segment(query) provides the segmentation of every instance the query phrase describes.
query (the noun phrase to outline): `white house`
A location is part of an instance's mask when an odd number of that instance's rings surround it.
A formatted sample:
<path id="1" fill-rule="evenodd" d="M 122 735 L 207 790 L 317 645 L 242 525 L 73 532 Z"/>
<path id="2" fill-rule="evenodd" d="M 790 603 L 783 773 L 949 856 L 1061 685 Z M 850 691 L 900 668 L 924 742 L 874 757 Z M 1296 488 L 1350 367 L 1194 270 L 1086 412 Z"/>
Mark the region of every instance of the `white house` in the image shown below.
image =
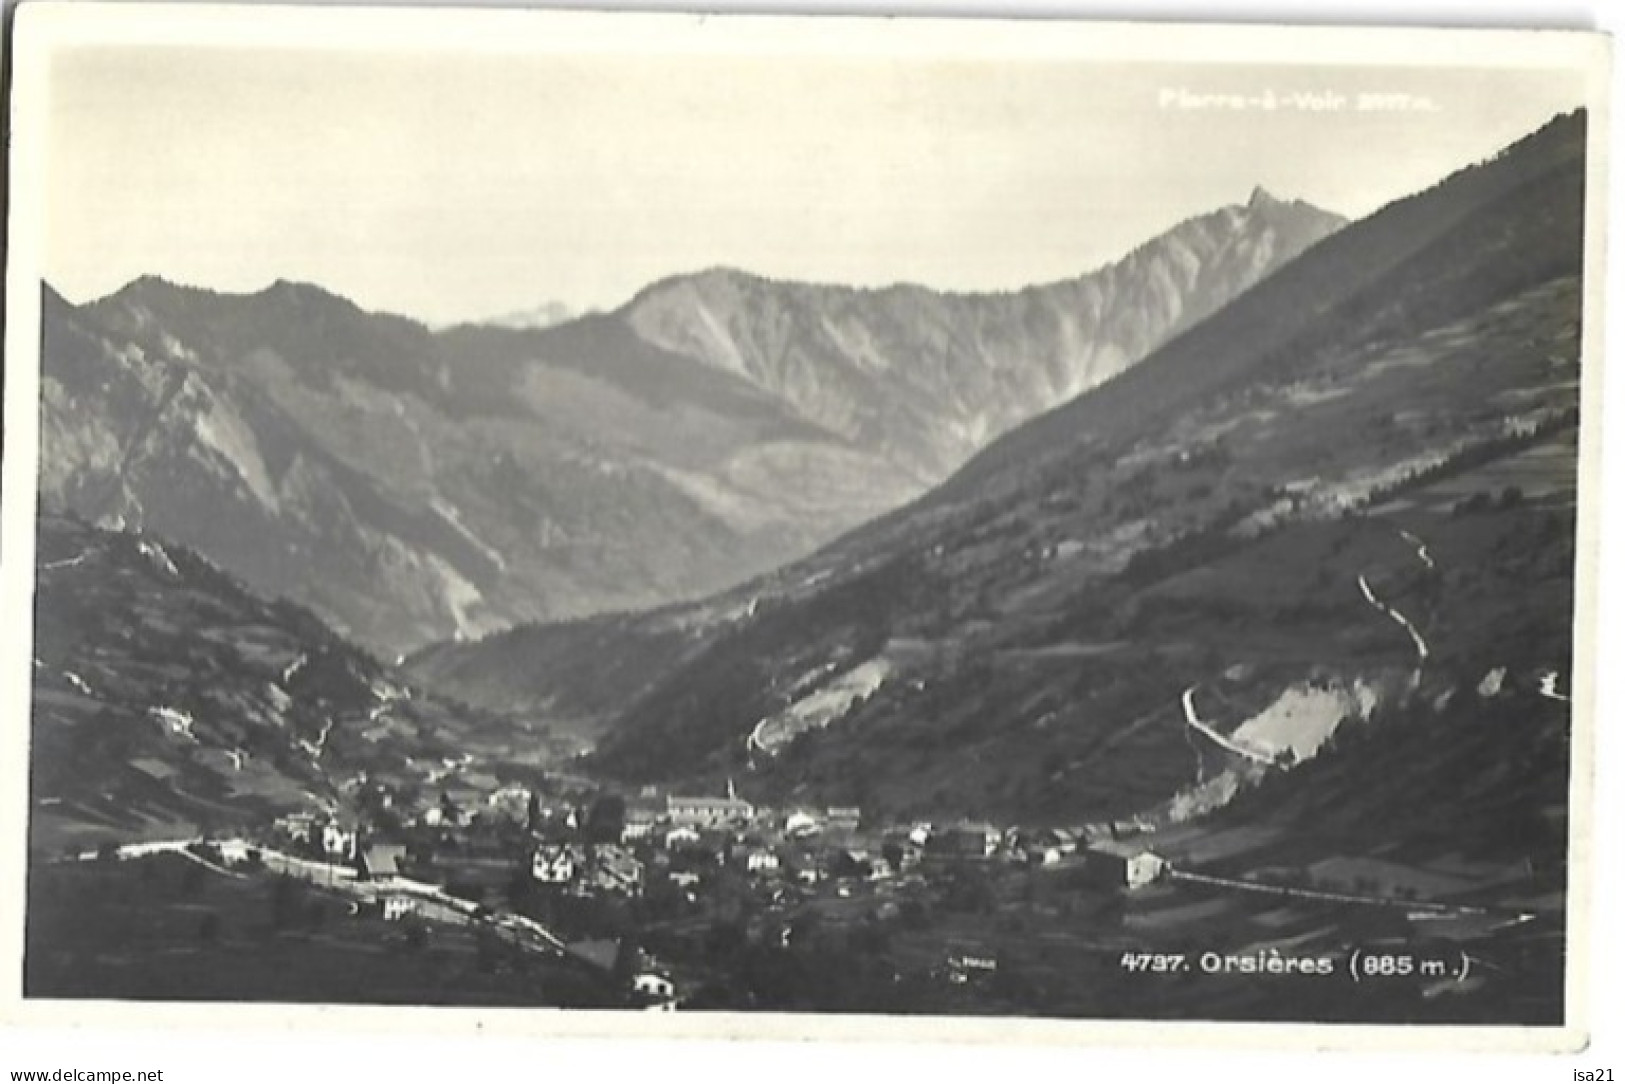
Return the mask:
<path id="1" fill-rule="evenodd" d="M 1143 847 L 1124 842 L 1106 841 L 1091 845 L 1087 850 L 1085 868 L 1098 882 L 1131 889 L 1138 888 L 1156 881 L 1167 872 L 1168 864 L 1165 859 Z"/>
<path id="2" fill-rule="evenodd" d="M 694 846 L 699 844 L 701 838 L 698 831 L 692 827 L 680 826 L 668 830 L 664 838 L 666 850 L 670 850 L 686 846 Z"/>
<path id="3" fill-rule="evenodd" d="M 382 898 L 382 910 L 383 918 L 387 921 L 398 921 L 416 912 L 416 902 L 410 896 L 396 895 L 391 895 Z"/>
<path id="4" fill-rule="evenodd" d="M 275 820 L 275 826 L 293 842 L 310 842 L 315 831 L 317 819 L 313 813 L 294 813 L 285 815 Z"/>
<path id="5" fill-rule="evenodd" d="M 748 853 L 746 859 L 746 867 L 749 872 L 756 873 L 774 872 L 780 868 L 780 860 L 778 855 L 771 850 L 764 848 L 752 848 Z"/>
<path id="6" fill-rule="evenodd" d="M 633 978 L 633 992 L 639 995 L 664 1001 L 672 999 L 675 993 L 675 986 L 669 978 L 654 972 L 643 972 Z"/>
<path id="7" fill-rule="evenodd" d="M 629 810 L 626 815 L 620 835 L 620 843 L 630 843 L 649 838 L 653 835 L 657 818 L 650 812 L 642 810 Z"/>
<path id="8" fill-rule="evenodd" d="M 532 869 L 532 878 L 541 883 L 562 885 L 569 884 L 575 877 L 578 869 L 575 855 L 570 847 L 541 847 L 533 854 Z"/>
<path id="9" fill-rule="evenodd" d="M 252 849 L 246 841 L 238 839 L 222 841 L 217 845 L 223 862 L 228 865 L 238 864 L 247 862 L 249 851 Z"/>
<path id="10" fill-rule="evenodd" d="M 356 856 L 357 840 L 357 832 L 334 824 L 330 823 L 323 826 L 321 833 L 321 845 L 324 853 L 331 857 L 352 859 Z"/>
<path id="11" fill-rule="evenodd" d="M 796 811 L 789 814 L 786 819 L 784 828 L 786 835 L 793 837 L 809 835 L 817 832 L 820 828 L 820 822 L 817 817 L 807 811 Z"/>

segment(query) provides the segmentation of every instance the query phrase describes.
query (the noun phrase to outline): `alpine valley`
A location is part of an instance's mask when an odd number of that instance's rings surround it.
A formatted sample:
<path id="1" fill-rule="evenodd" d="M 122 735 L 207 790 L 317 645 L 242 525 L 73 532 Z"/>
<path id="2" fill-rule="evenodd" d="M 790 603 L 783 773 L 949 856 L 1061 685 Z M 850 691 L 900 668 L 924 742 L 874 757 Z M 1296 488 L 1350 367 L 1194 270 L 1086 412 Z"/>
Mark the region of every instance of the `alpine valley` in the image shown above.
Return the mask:
<path id="1" fill-rule="evenodd" d="M 1155 1018 L 1556 1024 L 1564 1019 L 1581 374 L 1587 115 L 1577 111 L 1357 222 L 1265 193 L 1180 223 L 1105 268 L 999 295 L 803 284 L 719 268 L 653 282 L 616 311 L 571 317 L 554 307 L 436 331 L 297 282 L 228 295 L 147 277 L 84 305 L 44 288 L 39 546 L 34 663 L 30 992 L 61 995 L 281 997 L 279 953 L 306 953 L 322 982 L 291 997 L 480 1003 Z M 273 885 L 271 928 L 254 886 L 268 869 L 354 904 L 339 926 L 296 923 Z M 150 959 L 103 934 L 105 919 L 204 984 L 156 990 Z M 199 932 L 187 863 L 225 874 Z M 1360 966 L 1405 959 L 1407 982 L 1360 986 Z M 196 964 L 212 952 L 238 953 L 234 969 Z M 388 997 L 355 983 L 387 972 Z"/>

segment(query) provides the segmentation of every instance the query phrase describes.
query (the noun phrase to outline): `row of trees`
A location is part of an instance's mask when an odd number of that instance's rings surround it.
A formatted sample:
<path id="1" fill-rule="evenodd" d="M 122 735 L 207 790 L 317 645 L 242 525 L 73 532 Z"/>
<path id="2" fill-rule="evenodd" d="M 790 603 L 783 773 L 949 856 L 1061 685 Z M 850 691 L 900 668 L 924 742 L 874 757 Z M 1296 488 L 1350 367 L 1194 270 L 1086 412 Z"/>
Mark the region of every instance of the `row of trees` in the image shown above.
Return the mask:
<path id="1" fill-rule="evenodd" d="M 1519 429 L 1492 436 L 1468 445 L 1446 456 L 1436 463 L 1407 471 L 1393 482 L 1371 489 L 1363 503 L 1368 507 L 1381 504 L 1395 497 L 1443 479 L 1465 473 L 1537 444 L 1554 433 L 1574 428 L 1579 424 L 1579 407 L 1575 406 L 1539 420 L 1528 429 Z"/>

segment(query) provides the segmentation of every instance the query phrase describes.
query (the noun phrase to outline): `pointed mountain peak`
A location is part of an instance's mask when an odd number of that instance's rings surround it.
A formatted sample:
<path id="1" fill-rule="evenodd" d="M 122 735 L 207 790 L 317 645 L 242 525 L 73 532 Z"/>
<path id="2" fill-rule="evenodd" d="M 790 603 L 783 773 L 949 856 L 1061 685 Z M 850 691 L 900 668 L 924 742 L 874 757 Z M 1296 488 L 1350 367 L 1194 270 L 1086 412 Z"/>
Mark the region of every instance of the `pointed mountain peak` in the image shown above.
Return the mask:
<path id="1" fill-rule="evenodd" d="M 148 273 L 137 277 L 115 292 L 113 296 L 142 295 L 175 290 L 177 285 L 159 275 Z"/>
<path id="2" fill-rule="evenodd" d="M 1254 185 L 1246 206 L 1250 209 L 1257 209 L 1280 205 L 1286 201 L 1280 200 L 1261 185 Z"/>
<path id="3" fill-rule="evenodd" d="M 143 307 L 161 306 L 182 297 L 206 292 L 194 287 L 185 286 L 150 272 L 131 280 L 117 290 L 90 303 L 102 309 L 114 308 L 121 305 L 133 305 Z"/>
<path id="4" fill-rule="evenodd" d="M 1261 185 L 1255 185 L 1244 208 L 1242 220 L 1256 225 L 1267 224 L 1278 228 L 1287 227 L 1298 228 L 1311 227 L 1322 233 L 1329 233 L 1347 224 L 1348 220 L 1345 216 L 1299 199 L 1278 197 Z"/>

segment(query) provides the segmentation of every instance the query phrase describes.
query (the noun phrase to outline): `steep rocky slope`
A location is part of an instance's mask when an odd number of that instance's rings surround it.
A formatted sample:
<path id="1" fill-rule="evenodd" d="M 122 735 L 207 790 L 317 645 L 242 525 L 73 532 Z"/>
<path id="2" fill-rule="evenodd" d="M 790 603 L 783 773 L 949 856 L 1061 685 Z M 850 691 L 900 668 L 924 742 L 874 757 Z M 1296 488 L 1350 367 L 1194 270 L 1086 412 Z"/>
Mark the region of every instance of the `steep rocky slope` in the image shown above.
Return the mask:
<path id="1" fill-rule="evenodd" d="M 462 759 L 488 735 L 481 726 L 495 721 L 424 697 L 375 660 L 339 639 L 306 609 L 284 602 L 267 602 L 189 550 L 139 533 L 103 531 L 76 520 L 47 516 L 40 519 L 31 737 L 31 841 L 40 849 L 77 848 L 105 839 L 173 838 L 264 823 L 275 813 L 316 808 L 355 811 L 365 782 L 408 793 L 449 758 Z M 521 743 L 523 736 L 504 723 L 504 740 Z"/>
<path id="2" fill-rule="evenodd" d="M 76 311 L 48 294 L 42 412 L 41 499 L 100 523 L 138 527 L 197 548 L 266 593 L 298 598 L 360 642 L 390 653 L 451 633 L 470 635 L 527 617 L 647 603 L 729 581 L 802 537 L 785 538 L 772 523 L 728 524 L 682 491 L 681 471 L 702 474 L 740 448 L 770 440 L 839 462 L 852 456 L 837 442 L 790 417 L 756 390 L 651 350 L 639 361 L 661 377 L 651 387 L 626 388 L 628 374 L 526 364 L 526 333 L 464 329 L 436 338 L 412 323 L 368 314 L 313 287 L 281 284 L 255 295 L 223 297 L 144 279 L 109 299 Z M 681 452 L 663 459 L 638 445 L 656 441 Z"/>
<path id="3" fill-rule="evenodd" d="M 937 482 L 997 434 L 1120 373 L 1171 335 L 1193 326 L 1342 224 L 1341 219 L 1299 201 L 1282 201 L 1257 188 L 1245 205 L 1231 205 L 1182 223 L 1109 266 L 1076 278 L 1002 294 L 945 294 L 907 284 L 874 290 L 775 282 L 724 269 L 663 281 L 643 290 L 621 313 L 641 338 L 743 377 L 791 406 L 799 415 L 908 467 L 919 477 Z"/>

